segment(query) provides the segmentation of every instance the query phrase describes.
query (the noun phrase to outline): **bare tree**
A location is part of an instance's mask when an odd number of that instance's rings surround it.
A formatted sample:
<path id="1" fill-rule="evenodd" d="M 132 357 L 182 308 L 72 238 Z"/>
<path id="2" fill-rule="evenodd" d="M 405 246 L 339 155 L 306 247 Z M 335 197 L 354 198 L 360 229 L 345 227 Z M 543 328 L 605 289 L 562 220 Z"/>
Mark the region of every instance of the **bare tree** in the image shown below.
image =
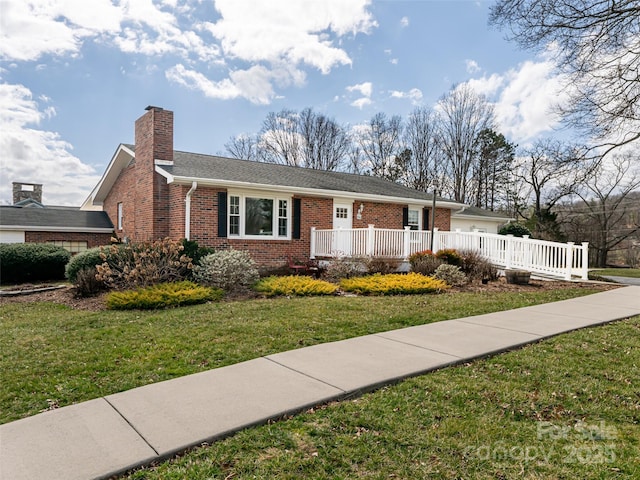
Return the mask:
<path id="1" fill-rule="evenodd" d="M 410 152 L 410 156 L 404 166 L 405 170 L 402 181 L 405 185 L 418 190 L 425 191 L 441 184 L 443 171 L 441 151 L 438 144 L 439 128 L 437 115 L 434 110 L 426 107 L 418 107 L 409 116 L 404 129 L 404 144 Z"/>
<path id="2" fill-rule="evenodd" d="M 373 116 L 367 125 L 359 130 L 357 141 L 364 159 L 369 166 L 370 173 L 375 176 L 386 178 L 394 181 L 398 179 L 397 170 L 395 166 L 396 157 L 401 153 L 401 143 L 402 121 L 400 116 L 393 116 L 389 119 L 384 113 L 380 112 Z"/>
<path id="3" fill-rule="evenodd" d="M 351 141 L 346 129 L 340 125 L 334 120 L 322 114 L 315 113 L 311 108 L 304 108 L 299 117 L 299 127 L 302 144 L 303 165 L 308 168 L 333 171 L 340 168 L 349 149 Z"/>
<path id="4" fill-rule="evenodd" d="M 439 113 L 440 120 L 440 147 L 443 153 L 446 164 L 446 169 L 450 182 L 448 186 L 450 191 L 444 191 L 457 201 L 465 203 L 471 203 L 475 200 L 473 176 L 474 170 L 474 163 L 477 159 L 478 142 L 480 132 L 492 128 L 494 123 L 494 115 L 492 107 L 483 96 L 477 94 L 465 83 L 452 88 L 447 94 L 442 97 L 436 107 Z"/>
<path id="5" fill-rule="evenodd" d="M 262 128 L 259 134 L 259 149 L 262 151 L 261 158 L 264 162 L 283 164 L 291 166 L 303 166 L 302 155 L 302 140 L 299 130 L 299 117 L 296 111 L 284 109 L 278 113 L 270 112 L 263 122 Z"/>
<path id="6" fill-rule="evenodd" d="M 227 152 L 231 157 L 241 159 L 257 161 L 260 159 L 260 155 L 259 142 L 256 136 L 243 134 L 232 137 L 224 146 Z"/>
<path id="7" fill-rule="evenodd" d="M 552 240 L 561 240 L 562 236 L 556 221 L 556 214 L 553 210 L 557 203 L 561 200 L 572 194 L 592 175 L 593 169 L 589 163 L 583 159 L 583 154 L 577 147 L 555 140 L 546 139 L 538 141 L 530 148 L 523 151 L 521 156 L 516 158 L 516 167 L 514 171 L 515 181 L 519 184 L 521 197 L 518 202 L 522 206 L 529 205 L 526 199 L 527 195 L 532 203 L 532 211 L 529 216 L 523 209 L 518 212 L 521 217 L 528 220 L 535 237 Z"/>
<path id="8" fill-rule="evenodd" d="M 560 71 L 568 76 L 569 93 L 571 98 L 568 106 L 562 108 L 568 123 L 599 139 L 611 149 L 640 139 L 640 82 L 638 78 L 640 67 L 640 3 L 636 0 L 498 0 L 491 10 L 490 23 L 509 31 L 508 37 L 525 48 L 553 51 Z"/>
<path id="9" fill-rule="evenodd" d="M 574 208 L 571 216 L 574 223 L 579 223 L 583 240 L 588 240 L 591 248 L 595 253 L 595 264 L 599 267 L 606 267 L 609 253 L 625 240 L 640 231 L 640 223 L 637 218 L 631 217 L 630 212 L 640 210 L 640 204 L 630 195 L 640 187 L 640 170 L 638 166 L 638 157 L 629 154 L 613 156 L 610 162 L 600 164 L 592 177 L 584 183 L 584 187 L 575 191 L 581 200 L 580 208 Z"/>

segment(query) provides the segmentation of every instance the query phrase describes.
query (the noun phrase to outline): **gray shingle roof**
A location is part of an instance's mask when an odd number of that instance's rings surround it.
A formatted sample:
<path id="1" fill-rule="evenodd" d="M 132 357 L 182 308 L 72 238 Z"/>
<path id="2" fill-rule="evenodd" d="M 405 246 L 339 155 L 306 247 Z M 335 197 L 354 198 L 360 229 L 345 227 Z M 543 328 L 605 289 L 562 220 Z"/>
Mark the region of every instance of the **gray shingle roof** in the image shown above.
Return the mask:
<path id="1" fill-rule="evenodd" d="M 56 230 L 71 229 L 75 231 L 85 229 L 113 229 L 113 225 L 105 212 L 99 211 L 85 211 L 75 207 L 45 207 L 43 208 L 31 207 L 12 206 L 0 206 L 0 226 L 46 227 L 55 228 Z"/>
<path id="2" fill-rule="evenodd" d="M 510 219 L 511 217 L 504 213 L 496 212 L 476 207 L 470 206 L 465 208 L 461 211 L 455 212 L 454 215 L 461 215 L 483 217 L 487 217 L 499 219 Z"/>
<path id="3" fill-rule="evenodd" d="M 419 191 L 376 177 L 337 172 L 332 172 L 228 158 L 217 156 L 174 151 L 174 165 L 163 165 L 159 167 L 175 177 L 242 182 L 259 185 L 290 187 L 316 190 L 367 194 L 418 200 L 422 202 L 432 200 L 432 194 Z M 445 199 L 441 201 L 455 202 Z M 134 147 L 128 144 L 129 149 Z"/>

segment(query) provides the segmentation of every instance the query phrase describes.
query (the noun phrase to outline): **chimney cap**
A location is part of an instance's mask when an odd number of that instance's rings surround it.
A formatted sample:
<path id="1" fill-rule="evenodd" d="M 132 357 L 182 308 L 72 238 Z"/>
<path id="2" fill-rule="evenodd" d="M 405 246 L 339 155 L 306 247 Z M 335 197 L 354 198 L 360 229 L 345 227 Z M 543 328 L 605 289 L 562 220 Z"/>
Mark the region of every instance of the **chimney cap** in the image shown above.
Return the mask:
<path id="1" fill-rule="evenodd" d="M 162 109 L 164 108 L 150 105 L 145 108 L 146 111 L 155 110 L 164 110 Z"/>

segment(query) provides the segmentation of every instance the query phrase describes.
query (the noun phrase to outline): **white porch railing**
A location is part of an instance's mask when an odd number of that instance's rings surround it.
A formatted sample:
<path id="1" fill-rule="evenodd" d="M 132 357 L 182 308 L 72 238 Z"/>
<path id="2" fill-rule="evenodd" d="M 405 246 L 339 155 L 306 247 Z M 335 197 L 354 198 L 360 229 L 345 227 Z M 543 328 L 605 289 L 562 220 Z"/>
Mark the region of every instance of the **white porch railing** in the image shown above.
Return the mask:
<path id="1" fill-rule="evenodd" d="M 379 229 L 370 224 L 368 228 L 354 229 L 311 229 L 311 258 L 328 258 L 344 256 L 352 257 L 362 256 L 390 258 L 407 260 L 411 254 L 431 248 L 431 235 L 433 234 L 433 252 L 446 248 L 477 251 L 497 267 L 508 269 L 521 269 L 543 275 L 562 278 L 568 280 L 575 276 L 587 280 L 588 243 L 584 242 L 579 246 L 572 243 L 560 243 L 530 239 L 526 236 L 522 238 L 480 232 L 440 231 L 436 228 L 434 232 L 410 230 L 407 226 L 404 230 L 390 229 Z"/>

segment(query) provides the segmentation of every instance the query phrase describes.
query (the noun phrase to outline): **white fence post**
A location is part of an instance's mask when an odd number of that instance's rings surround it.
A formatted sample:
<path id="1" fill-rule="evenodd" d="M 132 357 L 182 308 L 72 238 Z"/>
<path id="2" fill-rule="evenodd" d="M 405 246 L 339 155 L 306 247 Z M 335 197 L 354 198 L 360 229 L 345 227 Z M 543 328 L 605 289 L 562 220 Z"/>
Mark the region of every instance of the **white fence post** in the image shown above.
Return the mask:
<path id="1" fill-rule="evenodd" d="M 375 233 L 374 224 L 369 224 L 368 226 L 367 239 L 366 254 L 370 257 L 374 255 L 375 243 Z"/>
<path id="2" fill-rule="evenodd" d="M 310 244 L 310 259 L 315 259 L 316 249 L 316 227 L 312 225 L 311 229 Z"/>
<path id="3" fill-rule="evenodd" d="M 581 278 L 584 280 L 588 280 L 588 265 L 589 261 L 588 252 L 588 242 L 582 242 L 582 246 L 581 259 L 582 262 L 581 267 Z"/>
<path id="4" fill-rule="evenodd" d="M 571 280 L 572 276 L 571 274 L 572 272 L 574 256 L 574 242 L 567 242 L 567 246 L 565 250 L 565 269 L 564 280 Z"/>
<path id="5" fill-rule="evenodd" d="M 512 267 L 513 247 L 513 240 L 514 236 L 512 234 L 508 234 L 506 239 L 505 266 L 506 269 L 510 269 Z"/>
<path id="6" fill-rule="evenodd" d="M 404 228 L 403 239 L 403 260 L 407 260 L 410 254 L 410 245 L 411 227 L 409 226 L 405 226 Z"/>

